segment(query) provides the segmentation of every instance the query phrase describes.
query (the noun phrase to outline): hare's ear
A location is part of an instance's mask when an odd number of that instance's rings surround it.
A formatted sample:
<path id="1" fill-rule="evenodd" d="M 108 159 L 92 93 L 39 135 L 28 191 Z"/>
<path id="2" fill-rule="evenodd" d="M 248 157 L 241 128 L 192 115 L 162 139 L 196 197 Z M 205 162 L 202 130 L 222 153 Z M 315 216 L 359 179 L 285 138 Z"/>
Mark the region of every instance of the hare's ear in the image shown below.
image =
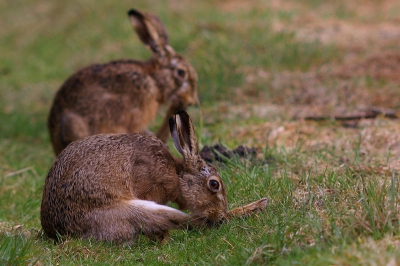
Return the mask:
<path id="1" fill-rule="evenodd" d="M 168 40 L 168 36 L 165 28 L 162 22 L 157 16 L 140 12 L 132 8 L 128 13 L 131 23 L 136 32 L 143 43 L 150 49 L 155 53 L 160 52 L 163 50 L 169 50 Z"/>
<path id="2" fill-rule="evenodd" d="M 198 155 L 198 146 L 197 139 L 192 122 L 188 114 L 184 110 L 179 110 L 176 114 L 169 119 L 170 129 L 173 142 L 178 151 L 183 155 L 184 159 L 187 159 Z"/>

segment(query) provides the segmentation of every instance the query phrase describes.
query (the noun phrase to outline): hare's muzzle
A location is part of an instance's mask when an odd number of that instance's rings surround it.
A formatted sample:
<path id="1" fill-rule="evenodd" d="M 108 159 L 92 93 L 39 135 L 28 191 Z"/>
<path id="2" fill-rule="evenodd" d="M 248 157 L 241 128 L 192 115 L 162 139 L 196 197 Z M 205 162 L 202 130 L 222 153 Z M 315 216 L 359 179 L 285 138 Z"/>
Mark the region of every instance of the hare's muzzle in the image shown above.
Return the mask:
<path id="1" fill-rule="evenodd" d="M 209 228 L 215 227 L 219 227 L 222 223 L 223 224 L 225 220 L 213 221 L 207 220 L 206 224 L 204 225 Z"/>
<path id="2" fill-rule="evenodd" d="M 190 223 L 195 226 L 201 228 L 208 227 L 215 227 L 220 225 L 225 221 L 227 220 L 227 215 L 223 212 L 214 212 L 216 213 L 208 214 L 203 214 L 199 213 L 191 215 Z"/>
<path id="3" fill-rule="evenodd" d="M 179 100 L 178 98 L 177 105 L 178 105 L 183 109 L 187 109 L 187 107 L 191 106 L 197 103 L 197 101 L 192 95 L 188 94 L 183 94 L 179 95 Z"/>

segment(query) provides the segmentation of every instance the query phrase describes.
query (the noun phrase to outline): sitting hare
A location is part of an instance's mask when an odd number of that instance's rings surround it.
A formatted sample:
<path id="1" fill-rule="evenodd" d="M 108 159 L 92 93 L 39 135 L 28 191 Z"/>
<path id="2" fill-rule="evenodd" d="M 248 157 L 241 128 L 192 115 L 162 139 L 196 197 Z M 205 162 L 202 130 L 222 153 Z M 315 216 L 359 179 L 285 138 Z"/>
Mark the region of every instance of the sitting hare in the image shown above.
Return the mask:
<path id="1" fill-rule="evenodd" d="M 119 243 L 132 242 L 142 234 L 154 240 L 162 240 L 167 236 L 170 229 L 192 226 L 202 227 L 217 224 L 229 218 L 248 215 L 266 208 L 267 200 L 262 199 L 245 206 L 228 211 L 225 187 L 215 167 L 207 164 L 199 157 L 197 141 L 192 123 L 186 111 L 180 111 L 168 120 L 173 142 L 183 159 L 174 157 L 163 142 L 154 136 L 146 134 L 103 134 L 91 136 L 71 143 L 56 159 L 46 178 L 41 207 L 41 224 L 46 234 L 51 238 L 56 239 L 60 236 L 75 236 Z M 181 210 L 187 209 L 191 212 L 189 215 L 179 210 L 166 206 L 166 202 L 175 202 Z"/>
<path id="2" fill-rule="evenodd" d="M 168 118 L 180 109 L 184 109 L 197 102 L 197 73 L 189 62 L 181 55 L 175 52 L 168 42 L 168 36 L 163 24 L 157 16 L 140 12 L 132 8 L 128 13 L 131 22 L 141 41 L 153 52 L 153 56 L 148 61 L 124 60 L 113 61 L 105 64 L 95 64 L 80 70 L 67 79 L 55 96 L 48 119 L 48 127 L 53 148 L 57 156 L 70 142 L 92 135 L 102 133 L 132 133 L 145 132 L 148 125 L 156 116 L 159 106 L 167 102 L 172 102 L 164 121 L 155 136 L 165 142 L 169 139 Z"/>

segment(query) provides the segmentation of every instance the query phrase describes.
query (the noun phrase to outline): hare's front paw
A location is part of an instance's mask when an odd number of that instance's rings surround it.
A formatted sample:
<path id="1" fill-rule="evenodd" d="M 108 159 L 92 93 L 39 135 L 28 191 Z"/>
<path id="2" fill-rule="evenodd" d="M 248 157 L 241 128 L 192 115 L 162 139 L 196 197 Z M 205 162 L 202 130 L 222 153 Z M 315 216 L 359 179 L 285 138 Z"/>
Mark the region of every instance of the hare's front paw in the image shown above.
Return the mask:
<path id="1" fill-rule="evenodd" d="M 268 201 L 267 197 L 259 200 L 246 205 L 241 207 L 236 208 L 228 212 L 228 217 L 232 218 L 244 216 L 248 216 L 260 211 L 264 211 L 266 208 Z"/>
<path id="2" fill-rule="evenodd" d="M 265 210 L 268 203 L 268 199 L 267 198 L 263 198 L 259 200 L 249 204 L 249 211 L 255 212 L 258 211 L 263 211 Z"/>

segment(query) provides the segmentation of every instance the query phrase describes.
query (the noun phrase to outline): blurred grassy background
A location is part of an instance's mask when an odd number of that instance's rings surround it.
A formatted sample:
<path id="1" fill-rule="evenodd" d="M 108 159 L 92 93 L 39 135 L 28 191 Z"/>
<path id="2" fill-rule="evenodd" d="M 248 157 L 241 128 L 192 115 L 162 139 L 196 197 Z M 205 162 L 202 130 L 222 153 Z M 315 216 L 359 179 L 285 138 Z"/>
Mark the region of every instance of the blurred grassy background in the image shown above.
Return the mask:
<path id="1" fill-rule="evenodd" d="M 13 168 L 20 169 L 27 165 L 21 157 L 32 156 L 38 158 L 34 165 L 49 165 L 52 159 L 43 160 L 49 152 L 48 138 L 45 125 L 45 121 L 54 94 L 65 79 L 79 68 L 95 62 L 104 62 L 120 58 L 131 58 L 146 59 L 151 55 L 142 45 L 133 31 L 126 14 L 133 3 L 126 1 L 116 4 L 109 0 L 100 4 L 89 1 L 72 1 L 67 3 L 61 2 L 27 1 L 23 3 L 16 1 L 6 1 L 1 3 L 2 25 L 0 31 L 1 61 L 0 70 L 1 80 L 0 109 L 2 143 L 10 158 L 20 157 Z M 292 32 L 275 33 L 271 29 L 271 20 L 277 18 L 290 21 L 292 13 L 283 11 L 275 12 L 260 4 L 253 3 L 249 8 L 224 12 L 217 8 L 223 2 L 205 1 L 198 3 L 190 1 L 175 2 L 140 1 L 135 4 L 135 8 L 146 10 L 157 14 L 164 22 L 169 32 L 171 44 L 177 51 L 187 56 L 199 73 L 199 92 L 202 105 L 206 107 L 217 103 L 222 100 L 229 101 L 236 99 L 235 88 L 246 88 L 245 74 L 243 70 L 249 67 L 263 69 L 268 71 L 293 70 L 307 70 L 311 65 L 323 63 L 335 59 L 335 49 L 330 46 L 319 46 L 316 42 L 302 43 L 295 40 Z M 253 99 L 257 99 L 258 91 L 264 91 L 268 88 L 264 84 L 253 90 Z M 3 157 L 7 165 L 13 164 Z"/>
<path id="2" fill-rule="evenodd" d="M 394 265 L 399 261 L 399 184 L 400 129 L 397 122 L 381 118 L 345 125 L 332 121 L 317 123 L 293 119 L 292 115 L 313 114 L 321 115 L 344 114 L 370 106 L 400 109 L 400 96 L 398 70 L 400 65 L 399 26 L 400 4 L 395 1 L 318 1 L 312 0 L 260 1 L 213 0 L 199 1 L 82 1 L 4 0 L 0 5 L 0 264 L 62 265 L 91 264 L 226 264 L 230 265 L 259 264 L 287 264 Z M 46 120 L 53 96 L 64 80 L 75 71 L 89 64 L 123 58 L 145 59 L 151 56 L 139 41 L 127 18 L 127 12 L 131 7 L 157 14 L 165 24 L 173 47 L 188 58 L 199 74 L 199 91 L 202 109 L 193 106 L 189 111 L 195 122 L 202 146 L 220 141 L 232 148 L 241 143 L 258 146 L 269 160 L 268 166 L 252 162 L 233 161 L 219 170 L 228 187 L 230 208 L 268 195 L 271 204 L 266 212 L 250 219 L 235 221 L 216 230 L 173 233 L 171 242 L 165 245 L 154 244 L 143 238 L 132 248 L 79 240 L 70 240 L 57 246 L 50 242 L 42 234 L 38 218 L 44 179 L 54 159 L 46 127 Z M 159 118 L 151 128 L 157 128 Z"/>

